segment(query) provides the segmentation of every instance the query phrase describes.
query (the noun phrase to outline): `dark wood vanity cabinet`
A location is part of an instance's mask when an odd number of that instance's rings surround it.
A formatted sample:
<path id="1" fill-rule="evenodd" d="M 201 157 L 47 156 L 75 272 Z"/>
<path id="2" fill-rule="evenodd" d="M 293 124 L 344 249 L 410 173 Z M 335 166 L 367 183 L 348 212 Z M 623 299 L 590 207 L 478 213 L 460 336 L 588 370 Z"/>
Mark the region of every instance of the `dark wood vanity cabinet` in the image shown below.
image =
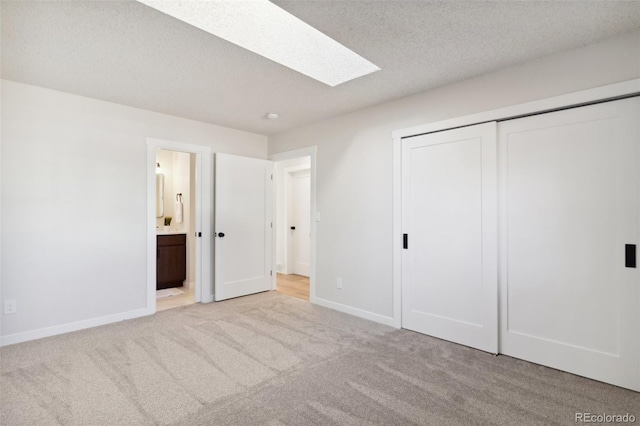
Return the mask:
<path id="1" fill-rule="evenodd" d="M 157 290 L 182 286 L 186 278 L 186 234 L 174 234 L 170 235 L 157 235 L 156 277 L 157 285 Z"/>

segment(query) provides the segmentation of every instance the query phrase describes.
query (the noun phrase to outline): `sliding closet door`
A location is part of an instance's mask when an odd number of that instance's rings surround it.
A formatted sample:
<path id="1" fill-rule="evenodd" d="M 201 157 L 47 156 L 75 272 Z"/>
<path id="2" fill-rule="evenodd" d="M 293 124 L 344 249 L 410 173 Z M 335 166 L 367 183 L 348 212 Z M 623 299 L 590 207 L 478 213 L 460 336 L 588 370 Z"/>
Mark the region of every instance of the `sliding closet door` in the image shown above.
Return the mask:
<path id="1" fill-rule="evenodd" d="M 633 98 L 508 121 L 499 124 L 501 297 L 500 352 L 509 355 L 624 387 L 640 390 L 640 285 L 634 247 L 639 241 L 639 187 L 640 100 Z"/>
<path id="2" fill-rule="evenodd" d="M 402 327 L 497 354 L 497 242 L 496 123 L 478 125 L 403 139 L 402 154 L 402 225 L 407 245 L 402 254 Z"/>

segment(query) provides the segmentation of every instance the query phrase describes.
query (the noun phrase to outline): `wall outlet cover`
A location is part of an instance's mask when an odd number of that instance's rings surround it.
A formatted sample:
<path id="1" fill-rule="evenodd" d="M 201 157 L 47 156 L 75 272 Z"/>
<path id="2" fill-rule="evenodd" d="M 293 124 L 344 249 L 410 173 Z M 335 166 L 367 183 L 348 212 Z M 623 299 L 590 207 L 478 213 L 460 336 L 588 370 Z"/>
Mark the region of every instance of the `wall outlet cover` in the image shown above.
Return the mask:
<path id="1" fill-rule="evenodd" d="M 6 300 L 4 303 L 4 313 L 5 315 L 10 314 L 15 314 L 17 311 L 17 305 L 16 300 Z"/>

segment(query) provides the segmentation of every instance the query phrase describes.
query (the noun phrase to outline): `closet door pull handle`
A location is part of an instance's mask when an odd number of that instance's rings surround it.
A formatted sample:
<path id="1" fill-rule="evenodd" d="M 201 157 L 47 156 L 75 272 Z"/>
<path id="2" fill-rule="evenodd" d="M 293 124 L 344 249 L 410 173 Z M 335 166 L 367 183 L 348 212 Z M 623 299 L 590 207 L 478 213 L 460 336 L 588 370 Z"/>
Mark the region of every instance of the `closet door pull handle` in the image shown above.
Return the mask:
<path id="1" fill-rule="evenodd" d="M 630 268 L 636 268 L 636 245 L 634 244 L 626 244 L 625 247 L 625 267 Z"/>

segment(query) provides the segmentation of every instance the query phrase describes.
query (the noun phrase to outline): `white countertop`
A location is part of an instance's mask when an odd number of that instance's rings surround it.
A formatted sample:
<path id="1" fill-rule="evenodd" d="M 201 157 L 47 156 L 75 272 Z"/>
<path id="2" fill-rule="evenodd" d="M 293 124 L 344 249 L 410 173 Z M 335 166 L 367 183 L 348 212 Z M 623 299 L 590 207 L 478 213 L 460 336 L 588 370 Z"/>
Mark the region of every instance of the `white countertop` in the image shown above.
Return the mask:
<path id="1" fill-rule="evenodd" d="M 160 228 L 156 228 L 156 234 L 159 235 L 175 235 L 186 234 L 186 232 L 184 231 L 171 230 L 165 231 L 165 230 Z"/>

